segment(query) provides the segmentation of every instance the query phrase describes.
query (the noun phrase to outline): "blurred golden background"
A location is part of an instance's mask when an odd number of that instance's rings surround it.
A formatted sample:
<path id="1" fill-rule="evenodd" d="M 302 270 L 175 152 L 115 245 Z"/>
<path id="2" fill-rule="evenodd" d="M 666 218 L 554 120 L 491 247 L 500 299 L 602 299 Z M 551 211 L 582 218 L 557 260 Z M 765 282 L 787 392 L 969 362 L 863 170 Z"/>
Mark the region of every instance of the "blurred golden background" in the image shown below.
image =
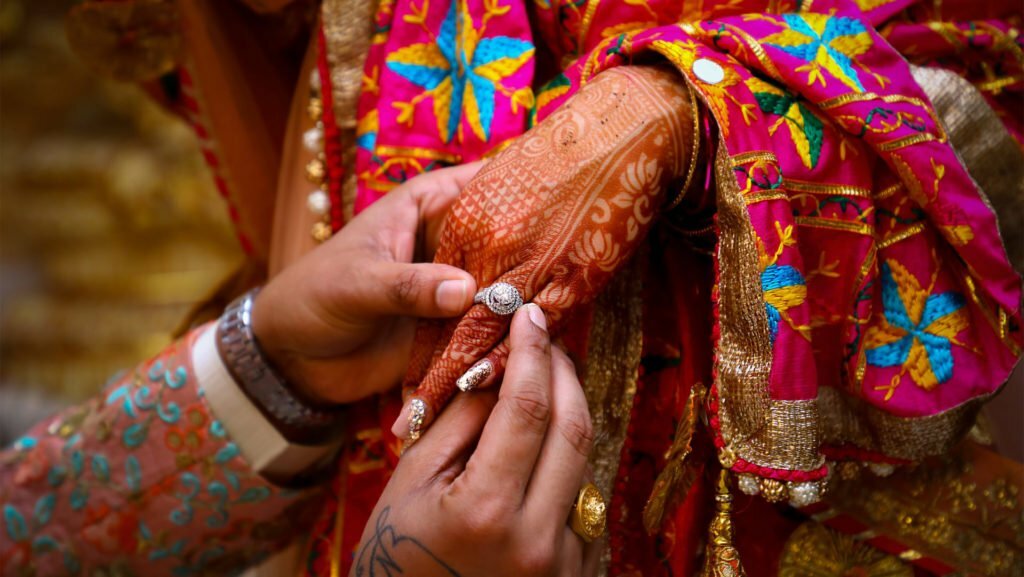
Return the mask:
<path id="1" fill-rule="evenodd" d="M 0 440 L 4 445 L 23 428 L 57 407 L 92 396 L 115 371 L 130 367 L 164 347 L 188 309 L 212 290 L 242 259 L 222 202 L 214 188 L 190 127 L 163 110 L 137 87 L 104 79 L 87 69 L 68 48 L 63 19 L 72 2 L 68 0 L 3 0 L 0 4 Z"/>

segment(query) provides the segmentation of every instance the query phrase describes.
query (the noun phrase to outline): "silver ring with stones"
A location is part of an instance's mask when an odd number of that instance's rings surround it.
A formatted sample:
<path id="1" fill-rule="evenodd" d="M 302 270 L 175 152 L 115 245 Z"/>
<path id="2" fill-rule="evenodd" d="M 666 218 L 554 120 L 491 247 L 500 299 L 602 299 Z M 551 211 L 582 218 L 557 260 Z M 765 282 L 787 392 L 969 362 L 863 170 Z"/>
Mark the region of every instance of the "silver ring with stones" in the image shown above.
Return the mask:
<path id="1" fill-rule="evenodd" d="M 474 298 L 474 304 L 485 304 L 493 313 L 503 316 L 510 315 L 523 305 L 524 301 L 518 290 L 513 286 L 507 283 L 499 282 L 485 288 L 477 293 Z"/>

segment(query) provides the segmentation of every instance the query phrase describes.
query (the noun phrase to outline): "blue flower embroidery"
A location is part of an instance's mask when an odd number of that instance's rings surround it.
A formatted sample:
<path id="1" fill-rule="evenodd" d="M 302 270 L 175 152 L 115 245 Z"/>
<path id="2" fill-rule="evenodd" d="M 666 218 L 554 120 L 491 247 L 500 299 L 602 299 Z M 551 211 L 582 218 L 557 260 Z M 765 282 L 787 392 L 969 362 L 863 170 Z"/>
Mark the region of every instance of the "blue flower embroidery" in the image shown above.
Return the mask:
<path id="1" fill-rule="evenodd" d="M 947 381 L 952 377 L 954 365 L 951 346 L 957 334 L 968 326 L 968 316 L 963 295 L 952 292 L 929 294 L 909 271 L 896 261 L 888 260 L 881 267 L 882 299 L 885 316 L 876 317 L 880 321 L 867 331 L 865 341 L 867 363 L 880 367 L 899 367 L 908 372 L 917 385 L 927 390 Z M 888 392 L 886 399 L 891 398 L 893 388 L 887 388 Z"/>
<path id="2" fill-rule="evenodd" d="M 803 303 L 806 297 L 806 287 L 803 277 L 797 269 L 791 266 L 773 264 L 766 267 L 761 276 L 762 287 L 772 343 L 774 344 L 779 332 L 779 323 L 786 311 Z"/>
<path id="3" fill-rule="evenodd" d="M 476 29 L 464 0 L 460 0 L 458 11 L 453 1 L 435 41 L 411 45 L 400 49 L 388 56 L 387 63 L 388 68 L 414 84 L 425 89 L 424 96 L 433 96 L 433 108 L 440 137 L 447 143 L 456 135 L 463 112 L 475 135 L 483 141 L 489 141 L 494 116 L 496 92 L 509 93 L 501 82 L 516 72 L 533 56 L 534 48 L 530 42 L 506 36 L 482 38 L 482 30 Z M 395 106 L 399 109 L 399 122 L 410 122 L 418 97 L 410 102 L 396 102 Z M 507 12 L 506 6 L 494 14 Z M 427 11 L 425 0 L 422 12 Z"/>
<path id="4" fill-rule="evenodd" d="M 865 91 L 853 66 L 852 58 L 864 53 L 872 46 L 872 39 L 861 22 L 855 19 L 829 16 L 821 14 L 790 14 L 781 15 L 788 28 L 763 39 L 765 43 L 808 63 L 795 70 L 809 72 L 808 85 L 817 80 L 824 86 L 826 82 L 819 69 L 823 68 L 846 85 L 859 92 Z"/>

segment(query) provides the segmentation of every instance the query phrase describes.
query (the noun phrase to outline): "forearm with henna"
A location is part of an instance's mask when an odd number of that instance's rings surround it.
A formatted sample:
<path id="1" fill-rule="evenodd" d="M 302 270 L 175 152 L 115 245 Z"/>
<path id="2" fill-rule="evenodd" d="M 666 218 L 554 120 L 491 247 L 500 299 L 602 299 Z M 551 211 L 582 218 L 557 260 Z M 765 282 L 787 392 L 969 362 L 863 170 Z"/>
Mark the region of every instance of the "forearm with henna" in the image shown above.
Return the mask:
<path id="1" fill-rule="evenodd" d="M 665 201 L 666 192 L 688 171 L 693 144 L 691 104 L 685 83 L 676 72 L 655 65 L 617 68 L 595 77 L 567 103 L 495 158 L 469 183 L 449 214 L 435 261 L 468 270 L 481 288 L 502 281 L 517 287 L 526 301 L 538 304 L 548 316 L 552 334 L 556 336 L 571 313 L 594 299 L 640 244 Z M 459 321 L 421 322 L 405 382 L 426 404 L 425 427 L 456 390 L 456 379 L 484 357 L 494 366 L 494 376 L 500 374 L 507 356 L 506 332 L 510 318 L 496 315 L 483 305 L 476 305 Z M 395 433 L 407 436 L 400 419 Z"/>

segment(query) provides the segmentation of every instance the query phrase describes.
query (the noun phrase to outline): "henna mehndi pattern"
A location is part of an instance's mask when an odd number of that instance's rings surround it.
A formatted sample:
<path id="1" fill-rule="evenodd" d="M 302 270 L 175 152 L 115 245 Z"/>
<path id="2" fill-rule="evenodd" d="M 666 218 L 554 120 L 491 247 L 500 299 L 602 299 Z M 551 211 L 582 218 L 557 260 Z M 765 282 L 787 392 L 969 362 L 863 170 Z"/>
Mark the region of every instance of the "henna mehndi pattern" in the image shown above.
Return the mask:
<path id="1" fill-rule="evenodd" d="M 449 216 L 435 260 L 463 268 L 474 275 L 480 287 L 503 281 L 519 288 L 525 300 L 538 304 L 549 318 L 549 330 L 556 335 L 565 325 L 567 312 L 594 299 L 643 239 L 663 201 L 668 183 L 679 178 L 689 163 L 692 134 L 687 88 L 675 74 L 658 68 L 625 68 L 608 72 L 579 92 L 576 99 L 526 134 L 484 168 L 465 190 Z M 455 381 L 475 362 L 486 357 L 499 373 L 508 351 L 502 341 L 510 321 L 477 304 L 461 321 L 428 322 L 421 325 L 406 381 L 429 406 L 427 422 L 456 390 Z"/>

